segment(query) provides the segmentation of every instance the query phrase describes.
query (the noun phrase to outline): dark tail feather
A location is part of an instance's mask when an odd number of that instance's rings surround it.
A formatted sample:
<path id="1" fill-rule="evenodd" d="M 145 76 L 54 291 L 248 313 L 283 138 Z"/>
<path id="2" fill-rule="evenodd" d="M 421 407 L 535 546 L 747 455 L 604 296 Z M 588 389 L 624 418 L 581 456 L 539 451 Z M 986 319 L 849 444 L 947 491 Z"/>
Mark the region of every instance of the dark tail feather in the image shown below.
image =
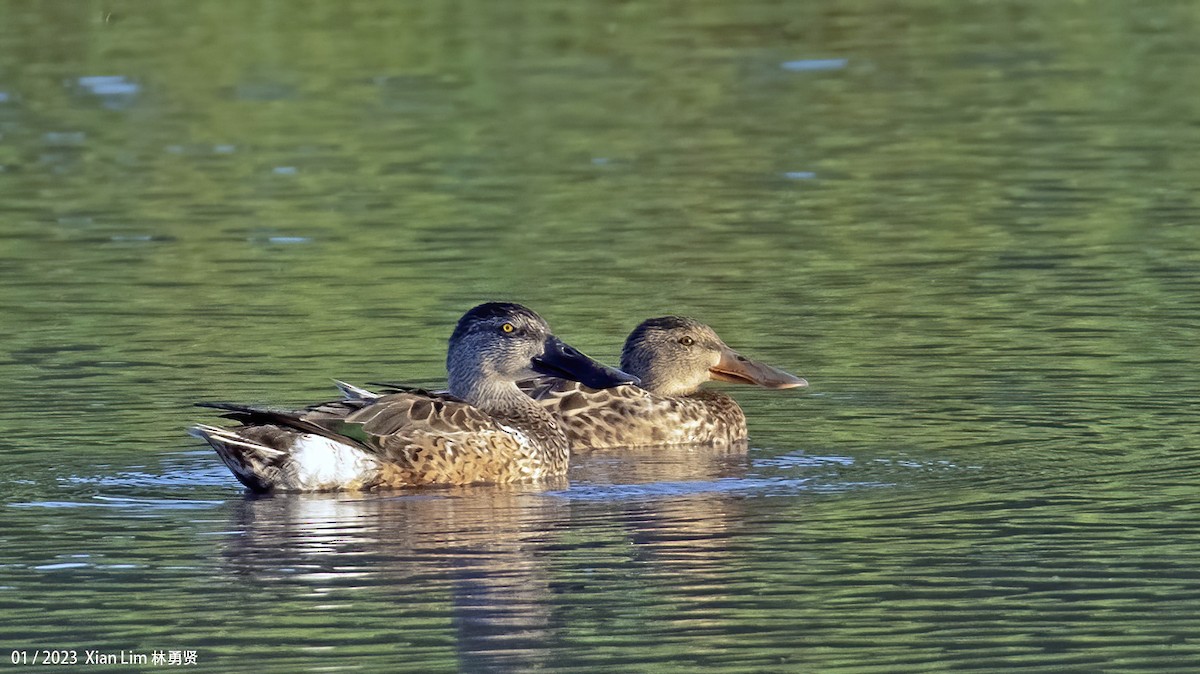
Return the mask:
<path id="1" fill-rule="evenodd" d="M 305 410 L 293 410 L 253 406 L 240 404 L 219 402 L 199 402 L 195 406 L 222 410 L 226 413 L 219 416 L 235 420 L 247 425 L 264 424 L 272 424 L 309 430 L 309 424 L 302 419 Z"/>
<path id="2" fill-rule="evenodd" d="M 196 406 L 224 410 L 222 417 L 234 420 L 245 425 L 272 425 L 300 432 L 320 435 L 341 442 L 359 440 L 348 426 L 353 426 L 342 421 L 338 416 L 350 413 L 362 407 L 369 405 L 371 401 L 351 400 L 344 400 L 318 404 L 303 410 L 276 409 L 231 403 L 215 402 L 196 403 Z M 320 421 L 311 420 L 304 418 L 311 413 L 320 413 L 327 415 Z"/>
<path id="3" fill-rule="evenodd" d="M 308 410 L 297 410 L 262 408 L 234 403 L 196 403 L 196 407 L 226 410 L 226 414 L 220 415 L 248 426 L 258 426 L 269 425 L 280 426 L 304 433 L 313 433 L 337 440 L 342 439 L 339 434 L 304 418 Z M 314 405 L 314 407 L 324 407 L 324 405 Z"/>
<path id="4" fill-rule="evenodd" d="M 260 441 L 242 435 L 235 429 L 223 428 L 206 425 L 199 425 L 188 430 L 189 434 L 207 441 L 216 451 L 226 465 L 241 483 L 255 492 L 266 492 L 273 489 L 285 469 L 289 453 L 269 446 Z"/>

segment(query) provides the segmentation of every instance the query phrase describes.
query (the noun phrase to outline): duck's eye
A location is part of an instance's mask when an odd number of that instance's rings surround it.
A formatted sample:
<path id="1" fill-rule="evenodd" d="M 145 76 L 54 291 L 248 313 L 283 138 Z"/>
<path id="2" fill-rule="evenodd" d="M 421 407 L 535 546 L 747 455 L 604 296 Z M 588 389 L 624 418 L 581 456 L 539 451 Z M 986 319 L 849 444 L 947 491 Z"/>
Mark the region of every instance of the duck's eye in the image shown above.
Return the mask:
<path id="1" fill-rule="evenodd" d="M 690 346 L 694 344 L 694 339 L 689 336 L 684 336 L 678 340 L 681 345 L 686 346 Z"/>
<path id="2" fill-rule="evenodd" d="M 501 330 L 505 333 L 511 333 L 515 331 L 515 328 L 513 324 L 506 322 L 501 326 Z"/>

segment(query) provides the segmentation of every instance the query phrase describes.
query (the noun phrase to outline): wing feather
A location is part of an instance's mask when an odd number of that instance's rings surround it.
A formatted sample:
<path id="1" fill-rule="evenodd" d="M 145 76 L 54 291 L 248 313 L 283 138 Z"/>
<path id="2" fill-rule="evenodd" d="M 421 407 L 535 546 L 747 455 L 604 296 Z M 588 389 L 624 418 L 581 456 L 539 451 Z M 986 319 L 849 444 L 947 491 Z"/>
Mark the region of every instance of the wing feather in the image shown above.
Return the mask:
<path id="1" fill-rule="evenodd" d="M 504 424 L 479 409 L 451 397 L 423 391 L 409 391 L 384 395 L 356 409 L 353 401 L 338 401 L 314 407 L 302 420 L 360 441 L 381 459 L 403 474 L 402 481 L 420 483 L 423 475 L 438 475 L 440 481 L 462 482 L 485 481 L 506 481 L 521 470 L 521 459 L 531 455 L 530 444 L 519 430 Z"/>

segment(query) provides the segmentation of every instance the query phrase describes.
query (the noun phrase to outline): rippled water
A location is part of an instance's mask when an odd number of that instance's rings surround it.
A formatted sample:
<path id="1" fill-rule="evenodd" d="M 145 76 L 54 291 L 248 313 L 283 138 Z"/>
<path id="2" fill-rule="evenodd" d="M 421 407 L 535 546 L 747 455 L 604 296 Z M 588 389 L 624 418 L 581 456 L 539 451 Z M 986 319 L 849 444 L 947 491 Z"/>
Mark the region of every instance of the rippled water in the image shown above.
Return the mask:
<path id="1" fill-rule="evenodd" d="M 196 651 L 196 671 L 652 671 L 656 672 L 1195 671 L 1200 667 L 1200 468 L 1194 426 L 1200 317 L 1200 101 L 1193 92 L 1200 14 L 1193 2 L 971 3 L 927 0 L 776 3 L 203 2 L 125 4 L 0 2 L 0 375 L 8 392 L 0 417 L 0 669 L 14 650 Z M 445 340 L 458 314 L 487 298 L 527 302 L 583 351 L 614 362 L 625 334 L 644 317 L 681 312 L 711 323 L 733 347 L 809 378 L 807 392 L 736 389 L 753 433 L 749 452 L 723 454 L 697 449 L 575 456 L 569 479 L 551 484 L 344 496 L 246 497 L 212 452 L 182 430 L 209 417 L 193 400 L 305 403 L 333 394 L 330 378 L 442 383 Z"/>

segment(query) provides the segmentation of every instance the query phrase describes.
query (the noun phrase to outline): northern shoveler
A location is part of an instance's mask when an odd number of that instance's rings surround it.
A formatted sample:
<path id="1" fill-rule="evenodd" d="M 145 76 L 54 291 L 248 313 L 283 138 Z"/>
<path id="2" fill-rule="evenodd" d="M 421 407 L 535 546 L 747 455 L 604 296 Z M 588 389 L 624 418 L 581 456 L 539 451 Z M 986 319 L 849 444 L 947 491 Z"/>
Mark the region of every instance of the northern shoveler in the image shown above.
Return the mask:
<path id="1" fill-rule="evenodd" d="M 623 370 L 642 379 L 640 384 L 598 390 L 584 383 L 544 377 L 521 384 L 523 390 L 560 419 L 574 450 L 673 444 L 701 444 L 726 447 L 747 440 L 746 416 L 733 398 L 722 392 L 699 388 L 704 381 L 715 380 L 782 389 L 808 386 L 807 381 L 779 369 L 747 358 L 727 346 L 711 327 L 693 319 L 677 316 L 666 316 L 643 321 L 626 339 L 621 360 Z"/>
<path id="2" fill-rule="evenodd" d="M 359 490 L 434 484 L 502 483 L 565 474 L 570 449 L 564 431 L 551 414 L 520 391 L 516 382 L 541 375 L 570 379 L 598 388 L 637 382 L 637 378 L 594 361 L 556 338 L 545 321 L 530 309 L 513 303 L 486 303 L 472 309 L 461 318 L 450 339 L 447 358 L 449 393 L 431 393 L 414 388 L 377 397 L 340 400 L 293 411 L 220 403 L 200 403 L 226 412 L 225 416 L 243 423 L 233 428 L 198 425 L 189 432 L 209 442 L 238 479 L 252 491 L 306 491 Z"/>

